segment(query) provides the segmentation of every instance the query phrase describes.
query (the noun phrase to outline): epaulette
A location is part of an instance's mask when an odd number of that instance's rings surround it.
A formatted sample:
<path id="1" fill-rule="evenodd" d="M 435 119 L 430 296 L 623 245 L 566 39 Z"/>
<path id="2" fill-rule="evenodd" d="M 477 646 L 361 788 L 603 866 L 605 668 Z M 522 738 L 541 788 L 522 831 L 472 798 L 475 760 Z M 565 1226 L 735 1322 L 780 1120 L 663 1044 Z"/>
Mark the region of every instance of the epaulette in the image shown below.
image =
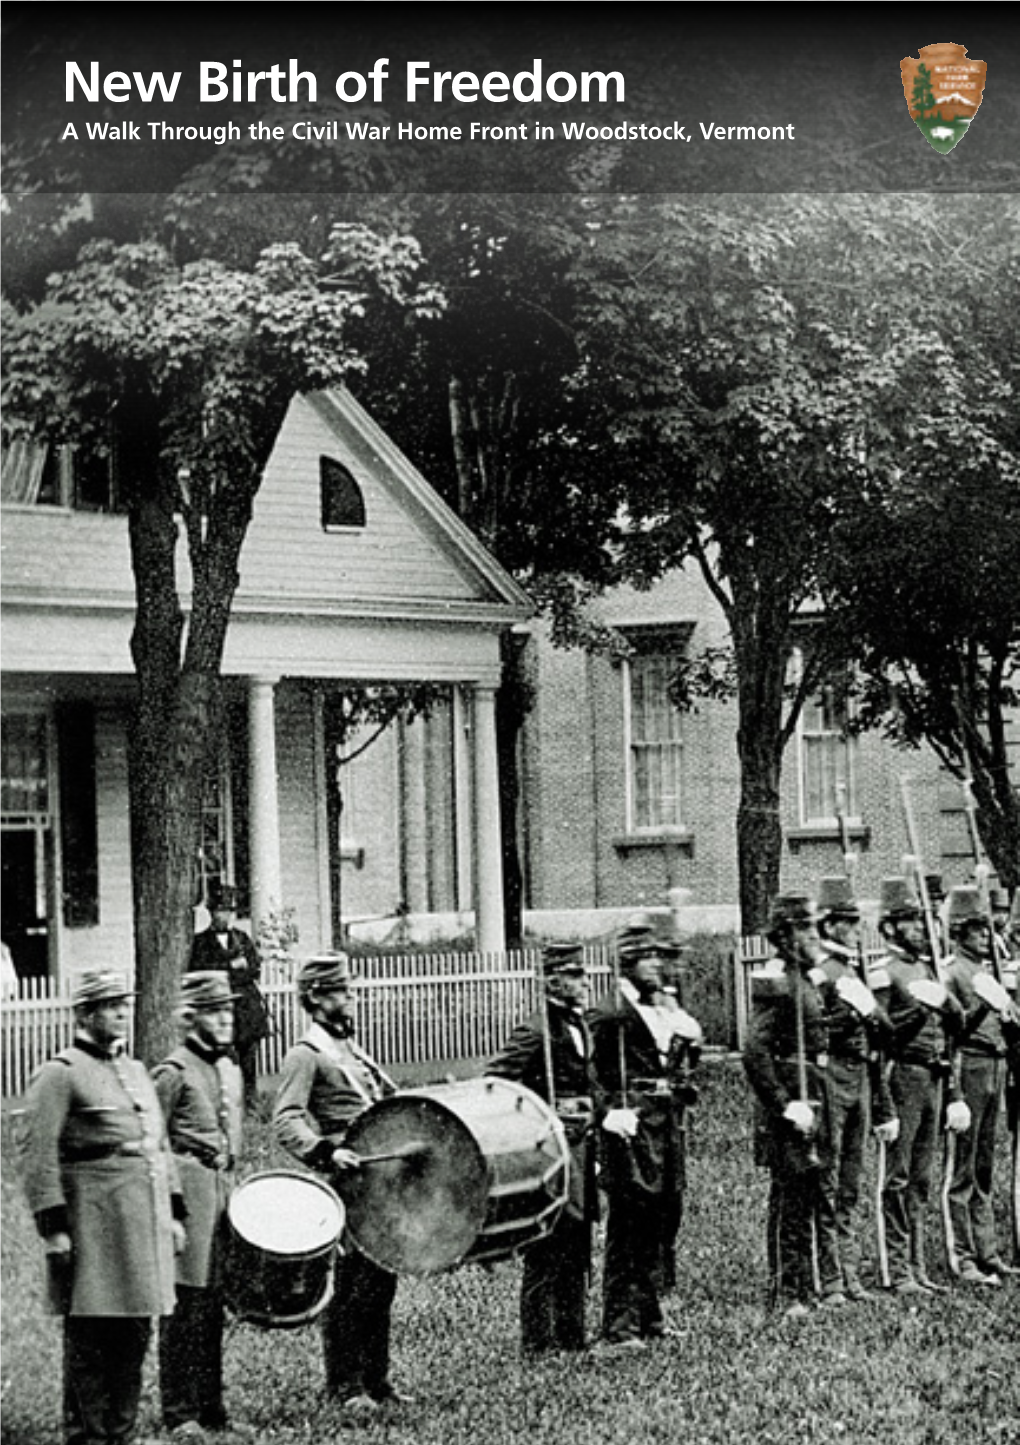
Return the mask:
<path id="1" fill-rule="evenodd" d="M 184 1073 L 185 1065 L 181 1059 L 172 1056 L 168 1056 L 155 1066 L 156 1070 L 169 1066 L 175 1068 L 179 1071 Z"/>

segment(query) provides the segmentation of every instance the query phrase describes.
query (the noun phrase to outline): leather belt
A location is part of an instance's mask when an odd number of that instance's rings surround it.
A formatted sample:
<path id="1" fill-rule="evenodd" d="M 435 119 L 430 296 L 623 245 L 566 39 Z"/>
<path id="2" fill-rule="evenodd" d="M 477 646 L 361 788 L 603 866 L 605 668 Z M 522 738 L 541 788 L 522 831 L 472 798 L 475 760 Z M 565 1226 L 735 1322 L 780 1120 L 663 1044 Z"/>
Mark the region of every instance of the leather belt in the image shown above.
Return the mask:
<path id="1" fill-rule="evenodd" d="M 61 1154 L 62 1162 L 67 1163 L 89 1162 L 116 1157 L 141 1157 L 144 1151 L 141 1141 L 124 1141 L 118 1144 L 108 1145 L 82 1146 L 78 1148 L 65 1148 Z"/>
<path id="2" fill-rule="evenodd" d="M 628 1090 L 648 1096 L 672 1096 L 672 1087 L 669 1079 L 663 1077 L 654 1079 L 634 1078 L 628 1081 Z"/>
<path id="3" fill-rule="evenodd" d="M 557 1098 L 555 1107 L 556 1112 L 569 1116 L 581 1115 L 593 1113 L 594 1105 L 592 1098 L 588 1096 L 561 1096 Z"/>

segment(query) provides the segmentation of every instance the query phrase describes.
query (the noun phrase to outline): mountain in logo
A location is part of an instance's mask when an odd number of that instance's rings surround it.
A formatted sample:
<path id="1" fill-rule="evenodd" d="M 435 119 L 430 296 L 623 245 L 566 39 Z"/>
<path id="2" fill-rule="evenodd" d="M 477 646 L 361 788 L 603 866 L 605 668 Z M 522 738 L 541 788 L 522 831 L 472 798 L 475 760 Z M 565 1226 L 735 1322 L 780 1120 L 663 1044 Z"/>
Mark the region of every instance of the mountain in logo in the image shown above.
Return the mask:
<path id="1" fill-rule="evenodd" d="M 966 47 L 955 43 L 938 43 L 920 47 L 918 60 L 907 56 L 900 62 L 901 78 L 910 115 L 933 148 L 944 154 L 953 149 L 966 133 L 981 103 L 987 68 L 986 62 L 967 59 Z"/>

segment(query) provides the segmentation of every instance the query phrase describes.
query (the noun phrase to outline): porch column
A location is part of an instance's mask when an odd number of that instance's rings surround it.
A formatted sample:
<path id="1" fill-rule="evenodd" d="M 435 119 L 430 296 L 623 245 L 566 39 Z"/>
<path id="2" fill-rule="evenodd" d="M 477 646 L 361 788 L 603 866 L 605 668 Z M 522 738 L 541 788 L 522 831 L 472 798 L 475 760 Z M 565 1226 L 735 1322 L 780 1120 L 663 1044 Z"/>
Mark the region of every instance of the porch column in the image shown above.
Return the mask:
<path id="1" fill-rule="evenodd" d="M 496 688 L 480 684 L 474 688 L 474 853 L 476 864 L 476 882 L 475 897 L 477 946 L 480 952 L 502 952 L 505 948 L 503 904 L 502 849 L 501 841 L 495 706 Z"/>
<path id="2" fill-rule="evenodd" d="M 257 936 L 259 924 L 282 906 L 281 859 L 274 696 L 274 690 L 279 678 L 253 678 L 249 680 L 248 705 L 249 727 L 249 818 L 251 921 L 253 934 Z"/>

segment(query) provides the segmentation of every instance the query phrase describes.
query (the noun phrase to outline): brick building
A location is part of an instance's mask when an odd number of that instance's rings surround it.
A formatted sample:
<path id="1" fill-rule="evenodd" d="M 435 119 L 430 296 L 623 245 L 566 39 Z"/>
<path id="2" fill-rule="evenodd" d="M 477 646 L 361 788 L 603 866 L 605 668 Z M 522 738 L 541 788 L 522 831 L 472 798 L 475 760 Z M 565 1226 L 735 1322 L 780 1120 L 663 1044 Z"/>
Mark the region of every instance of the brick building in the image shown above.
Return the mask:
<path id="1" fill-rule="evenodd" d="M 633 653 L 623 662 L 555 649 L 538 629 L 532 646 L 536 704 L 527 726 L 522 751 L 524 781 L 521 828 L 529 924 L 536 931 L 599 932 L 623 910 L 666 904 L 670 886 L 690 887 L 694 894 L 686 920 L 692 926 L 735 927 L 738 922 L 736 824 L 739 789 L 735 703 L 704 702 L 694 713 L 681 715 L 667 703 L 666 690 L 676 655 L 727 642 L 726 621 L 695 566 L 665 578 L 648 592 L 622 588 L 601 600 L 598 614 L 627 637 Z M 810 888 L 819 876 L 843 871 L 836 807 L 836 786 L 843 785 L 854 848 L 859 851 L 858 890 L 863 899 L 876 899 L 881 877 L 898 871 L 907 848 L 899 779 L 907 773 L 926 866 L 949 884 L 967 879 L 972 864 L 960 789 L 928 749 L 904 753 L 873 733 L 848 742 L 840 734 L 839 689 L 835 687 L 810 703 L 784 756 L 782 788 L 782 884 Z M 1020 783 L 1020 727 L 1014 719 L 1016 771 Z"/>

